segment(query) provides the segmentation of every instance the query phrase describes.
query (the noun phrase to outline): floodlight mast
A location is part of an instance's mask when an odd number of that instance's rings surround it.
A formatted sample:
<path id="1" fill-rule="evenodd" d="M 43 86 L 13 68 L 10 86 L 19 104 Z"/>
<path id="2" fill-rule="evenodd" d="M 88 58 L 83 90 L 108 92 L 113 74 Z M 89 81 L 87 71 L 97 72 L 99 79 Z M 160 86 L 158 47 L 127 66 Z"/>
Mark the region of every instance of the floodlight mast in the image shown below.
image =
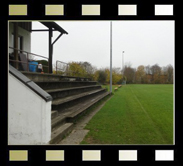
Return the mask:
<path id="1" fill-rule="evenodd" d="M 124 52 L 126 51 L 122 51 L 122 73 L 124 76 Z"/>
<path id="2" fill-rule="evenodd" d="M 112 20 L 110 23 L 110 93 L 112 93 Z"/>

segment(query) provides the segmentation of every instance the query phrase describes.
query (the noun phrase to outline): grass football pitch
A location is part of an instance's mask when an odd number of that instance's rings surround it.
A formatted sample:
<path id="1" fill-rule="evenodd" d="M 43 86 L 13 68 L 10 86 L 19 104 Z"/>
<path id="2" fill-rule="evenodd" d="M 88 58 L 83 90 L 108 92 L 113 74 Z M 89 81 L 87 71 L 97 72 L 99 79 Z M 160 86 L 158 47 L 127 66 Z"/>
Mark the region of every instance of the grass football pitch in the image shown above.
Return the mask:
<path id="1" fill-rule="evenodd" d="M 86 126 L 85 129 L 90 130 L 84 139 L 80 144 L 173 144 L 173 133 L 174 129 L 173 124 L 173 85 L 167 84 L 168 85 L 158 84 L 127 84 L 115 91 L 113 96 L 101 109 L 92 119 Z M 113 86 L 113 90 L 117 86 Z"/>

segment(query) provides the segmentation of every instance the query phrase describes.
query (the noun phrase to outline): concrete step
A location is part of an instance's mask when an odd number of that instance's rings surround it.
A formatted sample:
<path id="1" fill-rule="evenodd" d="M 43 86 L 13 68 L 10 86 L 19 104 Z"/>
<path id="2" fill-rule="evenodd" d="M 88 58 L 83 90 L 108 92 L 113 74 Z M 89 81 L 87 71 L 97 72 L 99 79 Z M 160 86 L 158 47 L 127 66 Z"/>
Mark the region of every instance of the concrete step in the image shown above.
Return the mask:
<path id="1" fill-rule="evenodd" d="M 60 112 L 64 109 L 68 107 L 70 107 L 78 103 L 83 102 L 88 99 L 100 94 L 106 92 L 106 89 L 102 89 L 102 88 L 100 89 L 94 90 L 86 92 L 71 96 L 59 99 L 56 99 L 52 101 L 52 109 L 55 109 L 59 111 Z"/>
<path id="2" fill-rule="evenodd" d="M 58 111 L 54 110 L 52 110 L 51 113 L 51 119 L 53 119 L 58 116 Z"/>
<path id="3" fill-rule="evenodd" d="M 62 80 L 75 81 L 91 81 L 91 78 L 85 77 L 69 76 L 60 76 Z"/>
<path id="4" fill-rule="evenodd" d="M 67 121 L 69 122 L 73 122 L 76 118 L 82 114 L 89 108 L 98 102 L 106 97 L 111 93 L 108 92 L 103 93 L 105 94 L 101 94 L 91 99 L 84 103 L 80 104 L 76 105 L 78 106 L 72 106 L 74 107 L 70 108 L 70 110 L 72 109 L 71 113 L 72 111 L 72 113 L 67 116 Z"/>
<path id="5" fill-rule="evenodd" d="M 64 124 L 52 132 L 51 137 L 51 139 L 49 143 L 52 144 L 56 144 L 57 143 L 65 137 L 63 136 L 66 136 L 72 129 L 74 124 L 72 123 L 66 123 Z"/>
<path id="6" fill-rule="evenodd" d="M 62 140 L 68 133 L 72 131 L 73 127 L 73 122 L 81 115 L 86 112 L 86 110 L 95 104 L 99 101 L 106 97 L 111 93 L 108 92 L 104 92 L 106 93 L 100 94 L 91 99 L 86 100 L 85 102 L 79 103 L 70 108 L 66 109 L 62 112 L 56 117 L 52 120 L 52 134 L 50 144 L 55 144 Z"/>
<path id="7" fill-rule="evenodd" d="M 46 73 L 42 74 L 37 72 L 33 72 L 21 71 L 22 73 L 23 74 L 30 79 L 35 82 L 38 81 L 59 81 L 63 80 L 64 82 L 64 80 L 69 81 L 89 81 L 92 79 L 83 77 L 68 76 L 64 76 L 57 74 L 50 74 Z"/>
<path id="8" fill-rule="evenodd" d="M 56 89 L 62 89 L 66 88 L 77 87 L 88 86 L 97 85 L 97 82 L 95 81 L 36 81 L 35 83 L 43 89 L 45 90 Z"/>
<path id="9" fill-rule="evenodd" d="M 94 104 L 96 103 L 110 94 L 109 92 L 105 92 L 105 93 L 98 95 L 91 99 L 84 101 L 86 102 L 79 103 L 62 111 L 59 115 L 57 111 L 57 116 L 52 119 L 52 131 L 58 127 L 59 126 L 65 123 L 66 122 L 71 121 L 83 112 Z"/>
<path id="10" fill-rule="evenodd" d="M 88 86 L 76 87 L 68 88 L 60 89 L 56 89 L 44 90 L 51 95 L 53 99 L 60 98 L 62 98 L 78 94 L 84 92 L 90 91 L 93 90 L 99 89 L 102 87 L 99 85 L 91 85 L 93 86 Z"/>
<path id="11" fill-rule="evenodd" d="M 66 121 L 66 117 L 63 113 L 62 116 L 60 113 L 59 116 L 58 114 L 56 118 L 55 116 L 55 118 L 51 120 L 51 127 L 52 131 L 53 131 L 61 125 L 65 123 Z"/>

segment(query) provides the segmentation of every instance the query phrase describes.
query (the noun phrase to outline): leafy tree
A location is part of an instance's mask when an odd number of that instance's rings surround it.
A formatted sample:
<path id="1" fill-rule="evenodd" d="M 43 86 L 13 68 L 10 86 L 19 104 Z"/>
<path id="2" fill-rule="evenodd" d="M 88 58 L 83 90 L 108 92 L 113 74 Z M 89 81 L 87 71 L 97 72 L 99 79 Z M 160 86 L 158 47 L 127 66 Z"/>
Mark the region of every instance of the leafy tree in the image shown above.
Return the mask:
<path id="1" fill-rule="evenodd" d="M 112 82 L 113 84 L 117 84 L 118 83 L 119 84 L 120 83 L 121 85 L 122 81 L 122 76 L 120 68 L 112 68 Z"/>
<path id="2" fill-rule="evenodd" d="M 83 74 L 86 78 L 87 77 L 93 78 L 93 75 L 96 69 L 88 62 L 79 62 L 79 64 L 82 68 L 83 69 L 82 72 L 83 70 Z"/>
<path id="3" fill-rule="evenodd" d="M 108 83 L 109 85 L 110 81 L 110 69 L 109 68 L 105 68 L 105 72 L 107 76 L 106 79 L 106 83 Z"/>
<path id="4" fill-rule="evenodd" d="M 108 68 L 104 68 L 106 69 L 101 69 L 96 71 L 94 75 L 94 80 L 95 80 L 101 83 L 102 84 L 107 84 L 105 83 L 109 84 L 110 82 L 110 69 Z M 112 84 L 121 84 L 122 82 L 122 77 L 121 73 L 120 68 L 113 68 L 112 71 Z"/>
<path id="5" fill-rule="evenodd" d="M 68 72 L 70 76 L 73 76 L 82 77 L 86 75 L 86 72 L 81 65 L 77 62 L 71 62 L 70 64 L 69 62 Z"/>
<path id="6" fill-rule="evenodd" d="M 137 83 L 145 83 L 145 75 L 146 75 L 145 71 L 145 67 L 143 65 L 139 65 L 141 66 L 138 66 L 136 73 L 136 79 Z"/>
<path id="7" fill-rule="evenodd" d="M 106 75 L 105 70 L 100 70 L 96 71 L 98 72 L 98 79 L 97 79 L 99 83 L 104 84 L 106 83 L 107 73 Z"/>

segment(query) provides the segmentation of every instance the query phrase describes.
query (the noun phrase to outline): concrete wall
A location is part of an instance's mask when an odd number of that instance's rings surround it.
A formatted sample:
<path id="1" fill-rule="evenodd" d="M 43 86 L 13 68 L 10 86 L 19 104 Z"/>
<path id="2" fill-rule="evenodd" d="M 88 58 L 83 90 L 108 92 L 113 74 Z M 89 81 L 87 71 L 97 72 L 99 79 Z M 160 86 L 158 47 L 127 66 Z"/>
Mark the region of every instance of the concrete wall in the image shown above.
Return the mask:
<path id="1" fill-rule="evenodd" d="M 20 27 L 18 27 L 18 34 L 21 36 L 23 36 L 23 50 L 29 52 L 31 51 L 31 33 Z M 11 23 L 9 23 L 9 45 L 10 47 L 14 47 L 12 41 L 13 26 L 13 24 Z M 9 53 L 13 52 L 13 50 L 11 49 L 9 49 Z"/>
<path id="2" fill-rule="evenodd" d="M 47 102 L 28 87 L 20 81 L 10 73 L 9 72 L 8 81 L 8 144 L 11 145 L 37 145 L 46 144 L 50 141 L 51 137 L 51 101 Z"/>

